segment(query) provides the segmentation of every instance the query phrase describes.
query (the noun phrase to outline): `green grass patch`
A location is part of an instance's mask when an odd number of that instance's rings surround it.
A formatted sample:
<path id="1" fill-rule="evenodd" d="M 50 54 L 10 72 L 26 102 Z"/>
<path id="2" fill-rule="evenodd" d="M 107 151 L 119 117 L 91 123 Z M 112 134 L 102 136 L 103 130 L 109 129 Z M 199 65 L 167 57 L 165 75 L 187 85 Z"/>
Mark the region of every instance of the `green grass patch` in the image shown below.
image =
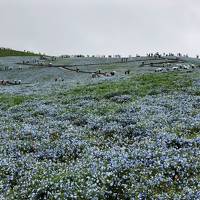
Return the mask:
<path id="1" fill-rule="evenodd" d="M 183 129 L 176 127 L 169 130 L 170 131 L 176 133 L 176 134 L 178 137 L 182 137 L 186 139 L 194 139 L 200 137 L 200 127 L 199 125 L 195 125 L 197 126 L 194 126 L 190 128 Z"/>
<path id="2" fill-rule="evenodd" d="M 200 126 L 193 126 L 195 127 L 191 127 L 191 128 L 187 130 L 187 133 L 186 138 L 189 139 L 194 139 L 200 137 Z"/>
<path id="3" fill-rule="evenodd" d="M 6 49 L 2 48 L 2 50 L 0 47 L 0 57 L 15 56 L 36 56 L 40 55 L 29 51 L 19 51 L 11 49 L 8 49 L 4 48 Z"/>
<path id="4" fill-rule="evenodd" d="M 117 82 L 106 82 L 93 85 L 79 86 L 76 88 L 62 94 L 62 95 L 78 97 L 78 96 L 82 96 L 89 95 L 99 100 L 102 99 L 108 99 L 114 96 L 127 95 L 131 95 L 134 97 L 143 97 L 147 95 L 154 95 L 178 91 L 187 91 L 187 87 L 192 86 L 192 81 L 187 74 L 167 73 L 169 74 L 150 74 L 140 75 L 139 77 L 133 76 L 125 80 L 121 80 Z"/>
<path id="5" fill-rule="evenodd" d="M 9 95 L 0 95 L 0 104 L 7 108 L 13 107 L 21 104 L 28 100 L 32 99 L 32 97 L 26 96 Z"/>

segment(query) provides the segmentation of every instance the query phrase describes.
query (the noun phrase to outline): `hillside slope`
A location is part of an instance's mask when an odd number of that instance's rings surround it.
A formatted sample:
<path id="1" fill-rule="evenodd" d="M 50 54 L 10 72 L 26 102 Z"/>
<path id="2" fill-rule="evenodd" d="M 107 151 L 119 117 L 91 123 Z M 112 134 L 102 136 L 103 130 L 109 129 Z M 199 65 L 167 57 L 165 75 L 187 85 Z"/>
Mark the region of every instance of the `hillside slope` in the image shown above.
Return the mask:
<path id="1" fill-rule="evenodd" d="M 41 92 L 35 95 L 11 94 L 0 94 L 0 181 L 0 199 L 95 199 L 134 199 L 200 199 L 200 173 L 200 103 L 200 86 L 199 71 L 188 73 L 181 72 L 134 74 L 124 79 L 103 82 L 95 84 L 79 85 L 67 91 L 65 82 L 54 82 L 50 90 L 46 87 L 46 94 Z M 41 83 L 36 87 L 41 87 Z"/>
<path id="2" fill-rule="evenodd" d="M 34 56 L 39 55 L 34 53 L 33 52 L 27 51 L 19 51 L 11 49 L 5 48 L 0 48 L 0 57 L 15 56 Z"/>

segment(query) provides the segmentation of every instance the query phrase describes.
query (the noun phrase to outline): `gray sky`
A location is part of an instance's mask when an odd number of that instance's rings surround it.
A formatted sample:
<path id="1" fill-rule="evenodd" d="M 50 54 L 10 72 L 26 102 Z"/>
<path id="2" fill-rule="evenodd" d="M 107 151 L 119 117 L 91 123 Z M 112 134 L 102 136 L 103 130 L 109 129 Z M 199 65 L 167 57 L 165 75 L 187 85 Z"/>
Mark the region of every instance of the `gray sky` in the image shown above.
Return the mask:
<path id="1" fill-rule="evenodd" d="M 143 54 L 147 52 L 180 52 L 192 55 L 200 54 L 200 0 L 0 0 L 0 46 L 5 47 L 9 47 L 21 50 L 29 50 L 38 52 L 42 52 L 53 55 L 66 54 L 112 54 L 135 55 L 136 53 Z"/>

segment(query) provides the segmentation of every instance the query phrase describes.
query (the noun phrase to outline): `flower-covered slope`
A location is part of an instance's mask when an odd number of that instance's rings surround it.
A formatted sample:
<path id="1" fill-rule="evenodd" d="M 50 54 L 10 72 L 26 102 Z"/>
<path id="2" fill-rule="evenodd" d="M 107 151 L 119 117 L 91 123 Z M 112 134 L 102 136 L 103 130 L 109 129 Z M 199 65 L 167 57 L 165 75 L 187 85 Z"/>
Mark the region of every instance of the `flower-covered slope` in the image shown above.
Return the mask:
<path id="1" fill-rule="evenodd" d="M 22 96 L 0 95 L 0 199 L 7 199 L 200 199 L 200 93 L 199 78 L 190 74 L 169 73 L 169 74 L 147 75 L 111 82 L 105 82 L 94 85 L 83 86 L 67 91 L 63 89 L 55 91 L 43 96 L 31 95 Z"/>

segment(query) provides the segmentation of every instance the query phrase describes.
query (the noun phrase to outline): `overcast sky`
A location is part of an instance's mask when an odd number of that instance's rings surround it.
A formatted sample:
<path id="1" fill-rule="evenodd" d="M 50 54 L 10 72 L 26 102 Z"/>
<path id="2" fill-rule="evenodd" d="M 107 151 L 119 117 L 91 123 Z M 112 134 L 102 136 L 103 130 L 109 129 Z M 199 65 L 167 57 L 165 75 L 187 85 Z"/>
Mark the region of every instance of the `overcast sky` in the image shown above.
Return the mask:
<path id="1" fill-rule="evenodd" d="M 180 52 L 192 55 L 200 54 L 200 0 L 0 0 L 0 46 L 5 47 L 9 47 L 21 50 L 28 50 L 46 53 L 51 55 L 68 54 L 120 54 L 127 55 L 144 54 L 147 52 Z"/>

